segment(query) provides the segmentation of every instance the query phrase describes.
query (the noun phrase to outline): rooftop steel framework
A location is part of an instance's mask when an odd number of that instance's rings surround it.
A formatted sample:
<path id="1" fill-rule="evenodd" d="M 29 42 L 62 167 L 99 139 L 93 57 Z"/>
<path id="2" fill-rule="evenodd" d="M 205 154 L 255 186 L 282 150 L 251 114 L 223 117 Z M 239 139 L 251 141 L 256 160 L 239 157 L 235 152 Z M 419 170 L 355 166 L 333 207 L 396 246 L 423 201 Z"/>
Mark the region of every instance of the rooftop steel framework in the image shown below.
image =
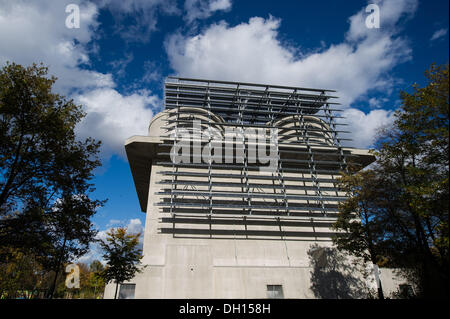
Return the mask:
<path id="1" fill-rule="evenodd" d="M 156 164 L 164 167 L 161 171 L 160 189 L 156 193 L 161 199 L 156 205 L 161 207 L 162 211 L 169 214 L 162 221 L 173 223 L 173 229 L 164 232 L 180 233 L 184 231 L 176 228 L 177 224 L 196 224 L 209 223 L 209 231 L 214 224 L 265 223 L 276 222 L 280 225 L 322 227 L 328 227 L 335 219 L 339 202 L 347 197 L 338 188 L 336 180 L 341 171 L 346 171 L 349 160 L 357 162 L 358 155 L 353 154 L 350 147 L 343 147 L 344 142 L 351 140 L 338 135 L 349 132 L 344 130 L 346 124 L 342 122 L 343 117 L 335 113 L 341 111 L 332 90 L 248 83 L 169 77 L 165 83 L 165 108 L 168 114 L 165 121 L 163 142 L 160 146 Z M 227 144 L 223 135 L 225 148 L 242 147 L 242 157 L 238 163 L 214 163 L 211 146 L 214 133 L 200 139 L 201 146 L 208 151 L 202 162 L 186 163 L 175 163 L 169 159 L 172 147 L 181 143 L 178 130 L 192 124 L 193 120 L 199 121 L 203 130 L 211 132 L 231 128 L 242 130 L 248 128 L 263 128 L 267 133 L 267 143 L 276 147 L 276 170 L 270 173 L 259 173 L 260 165 L 248 162 L 249 142 L 248 136 L 242 134 L 235 136 L 243 140 Z M 298 236 L 305 232 L 283 231 L 284 236 Z M 270 138 L 270 129 L 278 129 L 278 139 Z M 325 237 L 331 235 L 325 231 Z M 190 231 L 183 227 L 185 233 Z"/>

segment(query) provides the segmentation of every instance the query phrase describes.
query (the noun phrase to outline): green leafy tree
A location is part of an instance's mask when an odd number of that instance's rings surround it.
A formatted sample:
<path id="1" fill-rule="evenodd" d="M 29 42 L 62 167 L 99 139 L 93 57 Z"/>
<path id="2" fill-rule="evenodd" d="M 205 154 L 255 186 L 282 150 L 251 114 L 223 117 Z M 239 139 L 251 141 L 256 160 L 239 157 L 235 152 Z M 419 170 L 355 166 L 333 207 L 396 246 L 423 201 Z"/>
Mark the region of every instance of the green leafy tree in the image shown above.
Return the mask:
<path id="1" fill-rule="evenodd" d="M 362 258 L 365 263 L 370 262 L 376 266 L 380 261 L 381 255 L 379 251 L 379 243 L 383 241 L 387 235 L 385 231 L 383 220 L 386 218 L 386 212 L 380 204 L 384 199 L 386 189 L 389 185 L 381 183 L 379 176 L 374 170 L 359 171 L 352 173 L 353 169 L 350 169 L 350 173 L 343 174 L 340 180 L 340 188 L 347 193 L 349 199 L 339 204 L 339 212 L 337 220 L 333 226 L 334 229 L 345 232 L 346 236 L 338 236 L 332 239 L 339 250 L 344 250 L 357 257 Z M 379 299 L 384 299 L 384 296 L 380 281 L 379 283 L 378 294 Z"/>
<path id="2" fill-rule="evenodd" d="M 32 65 L 26 68 L 13 63 L 2 68 L 0 74 L 0 216 L 6 215 L 25 205 L 38 204 L 42 207 L 64 191 L 74 191 L 78 193 L 84 193 L 93 186 L 87 182 L 92 176 L 92 170 L 100 165 L 97 155 L 100 143 L 89 138 L 83 141 L 76 140 L 74 130 L 76 125 L 85 115 L 80 106 L 51 91 L 56 78 L 47 76 L 48 69 L 43 66 Z"/>
<path id="3" fill-rule="evenodd" d="M 20 249 L 36 257 L 46 270 L 54 273 L 54 281 L 50 286 L 48 296 L 53 296 L 57 278 L 63 264 L 83 254 L 96 234 L 89 219 L 104 202 L 91 199 L 90 195 L 94 188 L 90 181 L 93 176 L 93 170 L 101 164 L 98 158 L 100 142 L 90 139 L 80 140 L 75 137 L 75 126 L 85 117 L 82 107 L 51 91 L 56 78 L 48 76 L 48 68 L 37 64 L 27 67 L 8 62 L 0 71 L 0 242 L 2 247 L 10 247 Z M 0 256 L 0 263 L 9 256 Z"/>
<path id="4" fill-rule="evenodd" d="M 34 298 L 39 293 L 38 289 L 42 281 L 42 268 L 40 265 L 32 255 L 28 255 L 18 249 L 6 248 L 2 248 L 8 250 L 7 259 L 2 263 L 0 263 L 0 299 L 5 298 L 19 298 L 17 297 Z"/>
<path id="5" fill-rule="evenodd" d="M 387 141 L 382 143 L 382 151 L 380 151 L 380 159 L 387 168 L 401 168 L 399 175 L 399 180 L 404 189 L 404 197 L 407 204 L 406 208 L 413 218 L 417 242 L 424 256 L 430 261 L 437 258 L 444 266 L 448 266 L 449 239 L 448 234 L 449 171 L 449 64 L 442 66 L 433 65 L 425 73 L 428 80 L 428 85 L 422 88 L 414 84 L 412 93 L 402 92 L 403 108 L 397 113 L 395 125 L 399 128 L 392 134 L 387 134 Z"/>
<path id="6" fill-rule="evenodd" d="M 101 273 L 104 269 L 104 267 L 102 263 L 98 260 L 93 260 L 95 261 L 92 261 L 89 267 L 90 271 L 93 273 Z"/>
<path id="7" fill-rule="evenodd" d="M 374 167 L 353 176 L 344 173 L 341 186 L 353 195 L 340 206 L 339 217 L 335 227 L 344 230 L 348 235 L 335 240 L 339 245 L 357 255 L 364 255 L 374 262 L 382 260 L 387 265 L 404 269 L 416 286 L 419 296 L 430 298 L 448 296 L 448 277 L 449 255 L 448 223 L 449 135 L 449 82 L 448 65 L 442 66 L 433 65 L 425 74 L 429 82 L 423 89 L 414 83 L 412 93 L 401 92 L 402 106 L 396 111 L 393 125 L 381 131 L 375 154 L 377 159 Z M 359 224 L 350 218 L 352 212 L 356 214 Z"/>
<path id="8" fill-rule="evenodd" d="M 117 298 L 117 293 L 119 284 L 131 279 L 135 276 L 135 274 L 142 271 L 140 267 L 140 261 L 142 257 L 142 250 L 138 248 L 140 233 L 136 234 L 127 234 L 127 227 L 120 227 L 116 228 L 112 228 L 107 234 L 106 241 L 101 241 L 100 244 L 104 252 L 103 258 L 106 260 L 107 264 L 106 269 L 103 271 L 102 276 L 107 284 L 112 281 L 116 282 L 115 299 Z"/>
<path id="9" fill-rule="evenodd" d="M 56 280 L 64 262 L 76 259 L 87 252 L 90 243 L 94 241 L 97 233 L 94 229 L 90 218 L 95 214 L 97 207 L 103 203 L 96 200 L 91 200 L 87 197 L 83 195 L 69 196 L 57 201 L 48 214 L 49 232 L 53 239 L 52 252 L 46 260 L 48 267 L 55 272 L 55 277 L 54 282 L 50 289 L 50 298 L 56 285 Z"/>
<path id="10" fill-rule="evenodd" d="M 90 274 L 88 282 L 89 288 L 90 286 L 91 291 L 93 291 L 93 298 L 97 298 L 98 293 L 104 291 L 105 284 L 105 280 L 102 276 L 102 274 L 105 268 L 101 262 L 97 260 L 95 260 L 90 264 L 89 271 L 90 269 Z"/>
<path id="11" fill-rule="evenodd" d="M 101 274 L 104 269 L 103 265 L 97 260 L 94 260 L 89 266 L 85 263 L 79 262 L 77 264 L 79 268 L 79 276 L 80 288 L 70 288 L 66 287 L 65 278 L 68 273 L 64 273 L 59 276 L 58 277 L 57 285 L 55 291 L 55 296 L 60 298 L 81 299 L 96 299 L 101 296 L 105 286 L 104 280 L 101 276 Z M 66 267 L 69 264 L 65 264 Z"/>

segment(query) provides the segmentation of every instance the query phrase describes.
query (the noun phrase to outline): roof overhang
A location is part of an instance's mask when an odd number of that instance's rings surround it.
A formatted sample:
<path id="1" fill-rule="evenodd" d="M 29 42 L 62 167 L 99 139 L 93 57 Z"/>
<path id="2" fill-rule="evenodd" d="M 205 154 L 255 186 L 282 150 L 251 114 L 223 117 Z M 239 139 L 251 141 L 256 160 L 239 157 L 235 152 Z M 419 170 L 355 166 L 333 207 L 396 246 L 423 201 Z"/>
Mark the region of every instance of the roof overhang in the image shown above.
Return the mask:
<path id="1" fill-rule="evenodd" d="M 125 141 L 125 148 L 127 156 L 134 182 L 140 206 L 142 212 L 146 212 L 147 207 L 152 161 L 157 155 L 158 144 L 162 143 L 161 139 L 157 137 L 143 136 L 133 136 Z"/>

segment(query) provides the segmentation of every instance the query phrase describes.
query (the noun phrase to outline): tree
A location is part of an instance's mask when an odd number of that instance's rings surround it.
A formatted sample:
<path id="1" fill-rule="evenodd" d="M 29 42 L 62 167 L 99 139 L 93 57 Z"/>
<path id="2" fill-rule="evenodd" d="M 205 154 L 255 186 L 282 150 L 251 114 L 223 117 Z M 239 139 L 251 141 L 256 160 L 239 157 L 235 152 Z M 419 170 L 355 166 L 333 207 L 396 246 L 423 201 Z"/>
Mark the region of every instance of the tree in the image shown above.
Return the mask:
<path id="1" fill-rule="evenodd" d="M 97 233 L 93 228 L 90 218 L 95 214 L 96 210 L 103 202 L 96 200 L 92 200 L 84 195 L 79 195 L 75 196 L 71 195 L 58 200 L 52 208 L 48 215 L 49 233 L 53 239 L 52 253 L 46 260 L 48 267 L 55 272 L 55 278 L 49 292 L 51 298 L 56 285 L 56 280 L 63 263 L 81 256 L 87 252 L 90 243 L 94 241 Z"/>
<path id="2" fill-rule="evenodd" d="M 99 291 L 101 295 L 101 293 L 104 289 L 105 284 L 103 279 L 100 275 L 104 268 L 102 264 L 98 260 L 94 260 L 89 266 L 85 263 L 79 262 L 77 264 L 79 271 L 79 278 L 80 288 L 67 288 L 65 281 L 65 276 L 59 276 L 55 292 L 55 296 L 62 297 L 89 299 L 93 298 L 96 299 Z"/>
<path id="3" fill-rule="evenodd" d="M 140 233 L 136 234 L 127 234 L 127 227 L 119 227 L 115 229 L 113 227 L 107 234 L 106 241 L 101 241 L 100 244 L 105 253 L 104 253 L 103 257 L 107 262 L 106 269 L 103 271 L 102 276 L 107 284 L 112 281 L 116 282 L 115 299 L 117 298 L 118 285 L 123 282 L 131 279 L 138 273 L 143 270 L 139 268 L 142 255 L 142 250 L 138 248 Z"/>
<path id="4" fill-rule="evenodd" d="M 98 260 L 93 260 L 95 261 L 92 261 L 89 267 L 90 272 L 95 273 L 101 273 L 104 269 L 104 267 L 102 263 Z"/>
<path id="5" fill-rule="evenodd" d="M 5 298 L 16 298 L 21 297 L 32 298 L 36 296 L 38 292 L 38 289 L 42 279 L 42 268 L 33 256 L 24 254 L 23 252 L 17 249 L 3 248 L 8 250 L 7 259 L 2 263 L 0 263 L 0 299 Z"/>
<path id="6" fill-rule="evenodd" d="M 401 92 L 402 105 L 395 113 L 393 126 L 381 130 L 377 145 L 375 166 L 354 176 L 344 174 L 341 186 L 354 194 L 341 205 L 336 228 L 344 230 L 348 234 L 336 240 L 341 247 L 346 248 L 354 254 L 368 254 L 372 261 L 379 262 L 382 258 L 386 265 L 405 269 L 415 283 L 420 297 L 439 297 L 448 296 L 448 282 L 449 248 L 448 225 L 449 135 L 449 82 L 448 65 L 442 66 L 433 65 L 425 74 L 429 82 L 423 89 L 414 83 L 412 93 Z M 349 216 L 351 209 L 360 218 L 360 224 L 352 222 Z"/>
<path id="7" fill-rule="evenodd" d="M 26 68 L 13 63 L 2 68 L 0 72 L 0 177 L 0 216 L 4 216 L 30 201 L 44 206 L 64 190 L 74 190 L 79 193 L 87 191 L 92 185 L 86 182 L 92 177 L 92 170 L 100 165 L 97 155 L 101 143 L 89 138 L 83 141 L 76 140 L 74 130 L 76 125 L 85 115 L 80 106 L 51 91 L 52 86 L 57 79 L 53 77 L 46 77 L 48 71 L 47 67 L 34 65 Z"/>
<path id="8" fill-rule="evenodd" d="M 2 247 L 10 247 L 21 250 L 36 257 L 45 269 L 55 273 L 54 279 L 49 291 L 49 297 L 53 295 L 57 277 L 63 263 L 83 254 L 95 235 L 90 219 L 97 208 L 103 205 L 104 201 L 90 199 L 90 193 L 95 189 L 90 182 L 93 176 L 93 170 L 101 164 L 98 158 L 100 142 L 90 138 L 82 140 L 76 139 L 75 128 L 85 115 L 82 107 L 51 91 L 56 78 L 47 76 L 48 70 L 45 66 L 34 64 L 28 67 L 7 63 L 0 71 L 0 241 Z M 0 262 L 4 261 L 9 256 L 0 256 Z"/>
<path id="9" fill-rule="evenodd" d="M 97 260 L 95 260 L 90 264 L 89 271 L 90 269 L 89 286 L 92 291 L 93 289 L 93 294 L 94 298 L 97 298 L 97 292 L 99 291 L 103 291 L 105 286 L 105 282 L 101 275 L 105 268 L 101 262 Z"/>
<path id="10" fill-rule="evenodd" d="M 339 212 L 337 220 L 333 226 L 334 229 L 345 232 L 345 236 L 337 236 L 332 239 L 339 250 L 343 250 L 348 252 L 352 255 L 363 259 L 363 262 L 371 262 L 374 266 L 380 262 L 381 255 L 379 251 L 379 243 L 383 241 L 387 235 L 385 231 L 383 220 L 386 216 L 379 202 L 383 200 L 383 196 L 389 192 L 383 192 L 388 185 L 381 182 L 374 170 L 360 171 L 353 173 L 354 169 L 350 169 L 350 173 L 343 174 L 339 181 L 341 189 L 347 193 L 349 199 L 339 204 Z M 380 281 L 378 282 L 378 295 L 379 299 L 385 299 Z M 378 271 L 376 266 L 373 271 Z"/>

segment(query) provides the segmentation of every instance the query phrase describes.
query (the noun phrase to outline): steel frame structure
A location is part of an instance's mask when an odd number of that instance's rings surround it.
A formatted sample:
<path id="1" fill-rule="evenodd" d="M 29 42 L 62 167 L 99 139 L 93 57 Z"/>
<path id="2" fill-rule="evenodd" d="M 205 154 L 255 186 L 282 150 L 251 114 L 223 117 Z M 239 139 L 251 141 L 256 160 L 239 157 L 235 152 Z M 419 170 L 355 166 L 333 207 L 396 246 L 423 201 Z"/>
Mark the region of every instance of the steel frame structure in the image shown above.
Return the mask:
<path id="1" fill-rule="evenodd" d="M 341 111 L 332 90 L 222 81 L 168 77 L 165 83 L 164 101 L 167 114 L 162 138 L 164 142 L 160 145 L 157 164 L 164 168 L 159 172 L 161 179 L 157 182 L 161 187 L 155 194 L 161 199 L 156 205 L 169 215 L 161 219 L 173 223 L 173 233 L 177 233 L 176 224 L 209 223 L 210 231 L 213 224 L 226 224 L 230 220 L 236 224 L 259 221 L 263 224 L 269 219 L 285 225 L 303 225 L 329 227 L 335 219 L 339 202 L 346 199 L 346 195 L 339 190 L 336 179 L 340 172 L 347 170 L 347 160 L 353 156 L 350 147 L 344 147 L 341 143 L 351 140 L 338 135 L 351 132 L 339 129 L 347 124 L 342 122 L 343 117 L 335 113 Z M 260 166 L 249 162 L 249 139 L 243 131 L 248 128 L 278 129 L 278 138 L 267 135 L 268 145 L 275 146 L 277 166 L 275 172 L 264 174 L 258 172 Z M 199 140 L 203 150 L 203 162 L 177 163 L 170 161 L 171 149 L 180 143 L 179 129 L 191 124 L 194 120 L 198 120 L 203 130 L 210 132 Z M 212 151 L 213 132 L 231 127 L 242 134 L 236 134 L 234 142 L 227 144 L 223 135 L 224 148 L 243 147 L 240 151 L 243 156 L 240 163 L 214 163 Z M 193 110 L 201 110 L 202 117 L 196 118 Z"/>

